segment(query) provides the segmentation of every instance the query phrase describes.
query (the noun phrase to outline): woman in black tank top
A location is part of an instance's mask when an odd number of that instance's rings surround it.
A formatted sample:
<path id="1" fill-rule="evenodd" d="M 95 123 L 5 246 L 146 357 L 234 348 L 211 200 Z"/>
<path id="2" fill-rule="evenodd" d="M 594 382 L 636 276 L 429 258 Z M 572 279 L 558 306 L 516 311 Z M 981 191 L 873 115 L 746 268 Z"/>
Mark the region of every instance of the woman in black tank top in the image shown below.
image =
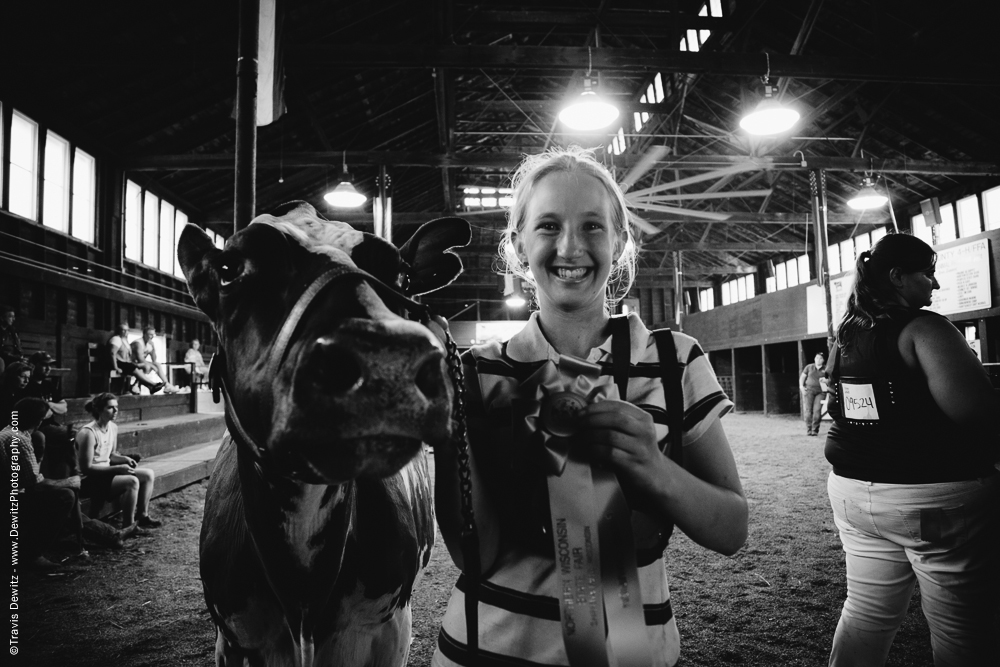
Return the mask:
<path id="1" fill-rule="evenodd" d="M 956 327 L 944 317 L 922 309 L 932 304 L 932 292 L 940 287 L 935 276 L 936 252 L 917 237 L 896 234 L 883 237 L 871 250 L 861 253 L 856 264 L 855 283 L 828 368 L 831 378 L 830 413 L 834 420 L 824 451 L 833 468 L 827 487 L 846 556 L 848 593 L 833 642 L 830 665 L 883 665 L 918 580 L 923 610 L 930 628 L 935 664 L 984 665 L 997 653 L 991 627 L 997 556 L 996 540 L 1000 477 L 994 464 L 1000 457 L 997 436 L 1000 406 L 987 374 Z"/>

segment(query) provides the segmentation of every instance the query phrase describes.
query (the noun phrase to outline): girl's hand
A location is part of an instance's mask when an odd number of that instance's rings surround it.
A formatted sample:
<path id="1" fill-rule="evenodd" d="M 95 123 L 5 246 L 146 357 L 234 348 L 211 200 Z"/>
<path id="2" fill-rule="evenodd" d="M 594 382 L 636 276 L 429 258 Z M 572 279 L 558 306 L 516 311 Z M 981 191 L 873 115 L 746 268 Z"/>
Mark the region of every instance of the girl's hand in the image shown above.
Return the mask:
<path id="1" fill-rule="evenodd" d="M 580 433 L 584 440 L 590 444 L 594 460 L 607 462 L 616 471 L 628 497 L 638 492 L 640 498 L 652 495 L 663 488 L 665 477 L 669 474 L 667 459 L 659 450 L 654 423 L 651 415 L 637 406 L 618 400 L 605 400 L 590 405 L 582 412 L 580 420 Z"/>

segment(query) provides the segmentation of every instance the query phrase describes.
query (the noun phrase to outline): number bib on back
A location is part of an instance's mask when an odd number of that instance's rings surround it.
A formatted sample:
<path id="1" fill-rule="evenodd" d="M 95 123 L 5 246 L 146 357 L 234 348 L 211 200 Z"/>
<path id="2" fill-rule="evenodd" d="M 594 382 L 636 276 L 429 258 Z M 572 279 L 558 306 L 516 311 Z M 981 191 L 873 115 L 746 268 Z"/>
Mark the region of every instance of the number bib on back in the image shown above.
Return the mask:
<path id="1" fill-rule="evenodd" d="M 879 412 L 875 389 L 872 383 L 859 382 L 854 379 L 844 378 L 841 383 L 843 397 L 842 404 L 844 418 L 854 421 L 865 421 L 870 422 L 879 420 Z"/>

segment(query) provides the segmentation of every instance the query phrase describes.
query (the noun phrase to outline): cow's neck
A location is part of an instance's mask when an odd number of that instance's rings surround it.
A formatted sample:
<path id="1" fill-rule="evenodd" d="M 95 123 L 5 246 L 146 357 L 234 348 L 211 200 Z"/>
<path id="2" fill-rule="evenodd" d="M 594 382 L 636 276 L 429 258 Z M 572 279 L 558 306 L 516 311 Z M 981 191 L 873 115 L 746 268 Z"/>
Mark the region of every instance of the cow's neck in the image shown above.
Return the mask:
<path id="1" fill-rule="evenodd" d="M 238 453 L 240 479 L 247 525 L 271 586 L 289 619 L 303 628 L 310 626 L 310 614 L 323 608 L 335 587 L 342 563 L 348 532 L 353 521 L 355 490 L 353 482 L 340 485 L 314 485 L 266 475 L 242 446 Z"/>

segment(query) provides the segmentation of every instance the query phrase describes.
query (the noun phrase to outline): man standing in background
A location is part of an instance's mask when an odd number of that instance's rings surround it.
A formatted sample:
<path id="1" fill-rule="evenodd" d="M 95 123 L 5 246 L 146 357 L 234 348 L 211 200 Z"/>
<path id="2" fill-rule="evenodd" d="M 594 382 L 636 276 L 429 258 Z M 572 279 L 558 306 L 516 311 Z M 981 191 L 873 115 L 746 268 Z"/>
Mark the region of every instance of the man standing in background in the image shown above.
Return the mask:
<path id="1" fill-rule="evenodd" d="M 801 373 L 799 381 L 803 404 L 803 412 L 807 427 L 807 436 L 818 436 L 822 409 L 822 402 L 825 396 L 825 356 L 821 353 L 817 353 L 814 359 L 814 363 L 807 364 Z"/>

